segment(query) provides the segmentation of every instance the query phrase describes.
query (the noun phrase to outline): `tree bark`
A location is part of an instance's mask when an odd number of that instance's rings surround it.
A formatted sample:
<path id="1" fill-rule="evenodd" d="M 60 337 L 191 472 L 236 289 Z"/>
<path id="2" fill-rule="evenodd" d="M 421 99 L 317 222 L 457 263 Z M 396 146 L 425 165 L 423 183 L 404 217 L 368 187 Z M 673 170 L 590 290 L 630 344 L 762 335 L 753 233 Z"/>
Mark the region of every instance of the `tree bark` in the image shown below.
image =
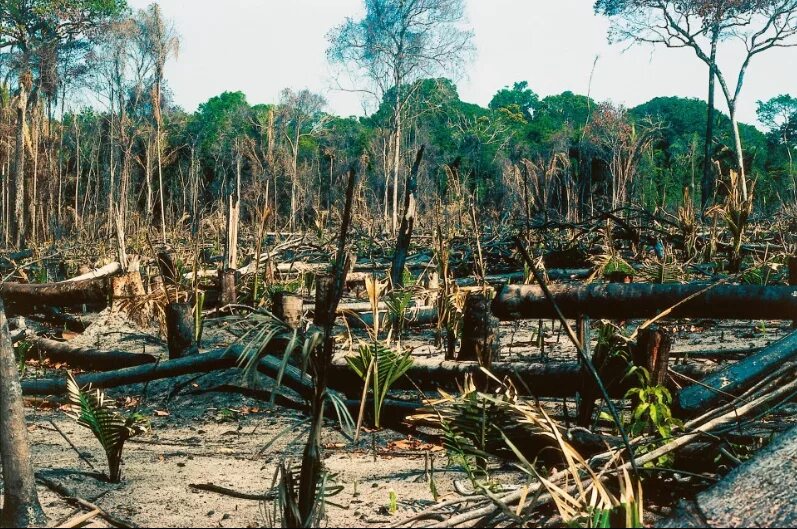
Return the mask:
<path id="1" fill-rule="evenodd" d="M 170 360 L 177 359 L 199 353 L 195 341 L 195 323 L 193 309 L 192 305 L 188 303 L 180 303 L 172 302 L 167 305 L 166 310 L 167 340 Z"/>
<path id="2" fill-rule="evenodd" d="M 301 327 L 303 312 L 303 300 L 301 296 L 284 292 L 276 292 L 273 297 L 272 302 L 274 315 L 289 325 L 292 329 L 297 329 Z"/>
<path id="3" fill-rule="evenodd" d="M 75 368 L 100 371 L 106 371 L 155 363 L 157 358 L 148 354 L 141 354 L 122 351 L 103 351 L 88 347 L 76 347 L 68 342 L 62 342 L 39 337 L 31 340 L 36 349 L 31 349 L 27 355 L 28 358 L 38 358 L 40 354 L 54 362 L 64 362 Z"/>
<path id="4" fill-rule="evenodd" d="M 27 106 L 31 80 L 29 71 L 22 74 L 19 85 L 19 93 L 17 98 L 16 113 L 15 173 L 12 182 L 11 196 L 13 207 L 12 235 L 16 247 L 20 248 L 24 245 L 26 235 L 25 210 L 25 146 Z"/>
<path id="5" fill-rule="evenodd" d="M 583 314 L 595 319 L 617 319 L 621 320 L 653 317 L 690 297 L 695 296 L 672 310 L 667 317 L 674 318 L 754 319 L 790 320 L 797 318 L 797 287 L 738 285 L 717 285 L 702 293 L 710 285 L 697 283 L 687 284 L 633 284 L 596 284 L 575 286 L 565 285 L 551 285 L 550 289 L 565 317 L 574 319 Z M 525 285 L 508 285 L 499 291 L 492 304 L 493 313 L 503 321 L 526 319 L 555 318 L 556 314 L 539 286 Z"/>
<path id="6" fill-rule="evenodd" d="M 47 521 L 38 499 L 32 462 L 18 370 L 13 348 L 9 336 L 9 331 L 2 301 L 0 299 L 0 452 L 2 459 L 4 494 L 3 510 L 0 514 L 0 524 L 4 527 L 45 527 Z"/>
<path id="7" fill-rule="evenodd" d="M 111 281 L 107 278 L 78 280 L 54 283 L 36 284 L 4 283 L 0 284 L 0 297 L 17 313 L 29 311 L 38 306 L 63 307 L 87 304 L 103 304 L 108 300 L 111 294 Z"/>
<path id="8" fill-rule="evenodd" d="M 727 367 L 709 376 L 699 384 L 689 386 L 680 391 L 676 399 L 677 409 L 681 416 L 693 416 L 716 405 L 744 392 L 748 388 L 771 372 L 789 362 L 793 362 L 797 357 L 797 330 L 778 341 L 766 347 L 759 352 Z"/>
<path id="9" fill-rule="evenodd" d="M 472 292 L 466 298 L 463 318 L 461 347 L 457 357 L 457 361 L 477 361 L 483 368 L 490 369 L 494 360 L 497 360 L 500 354 L 499 325 L 499 320 L 492 315 L 490 308 L 490 300 L 484 292 Z"/>

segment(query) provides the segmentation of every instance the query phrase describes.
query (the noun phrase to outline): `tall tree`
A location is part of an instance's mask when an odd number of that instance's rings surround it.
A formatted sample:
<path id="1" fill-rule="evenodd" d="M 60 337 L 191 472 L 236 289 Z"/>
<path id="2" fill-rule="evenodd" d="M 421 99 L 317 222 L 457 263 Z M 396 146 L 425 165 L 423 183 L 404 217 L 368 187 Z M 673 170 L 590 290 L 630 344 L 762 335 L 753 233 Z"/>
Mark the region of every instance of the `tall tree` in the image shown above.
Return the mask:
<path id="1" fill-rule="evenodd" d="M 306 89 L 298 91 L 286 89 L 281 92 L 280 113 L 284 137 L 288 144 L 290 155 L 291 193 L 290 230 L 294 231 L 296 223 L 298 180 L 298 164 L 300 145 L 303 138 L 317 134 L 321 129 L 326 120 L 321 118 L 320 114 L 327 101 L 321 96 Z"/>
<path id="2" fill-rule="evenodd" d="M 179 52 L 179 38 L 173 23 L 164 18 L 158 5 L 154 2 L 139 17 L 141 41 L 141 47 L 149 56 L 153 69 L 152 88 L 152 109 L 155 126 L 155 138 L 159 194 L 159 216 L 162 240 L 166 243 L 166 225 L 163 177 L 162 119 L 162 112 L 164 71 L 167 60 Z"/>
<path id="3" fill-rule="evenodd" d="M 22 246 L 27 236 L 25 212 L 25 155 L 26 129 L 29 109 L 36 102 L 41 91 L 47 90 L 52 70 L 41 65 L 56 64 L 59 48 L 67 43 L 92 37 L 103 23 L 121 14 L 126 6 L 125 0 L 16 0 L 0 2 L 0 51 L 10 52 L 14 58 L 14 70 L 18 79 L 17 104 L 17 133 L 14 178 L 12 235 L 17 246 Z M 51 60 L 43 62 L 39 60 L 44 56 L 49 56 Z"/>
<path id="4" fill-rule="evenodd" d="M 759 100 L 757 112 L 759 121 L 769 129 L 770 133 L 785 149 L 788 159 L 788 171 L 792 184 L 793 197 L 797 200 L 797 179 L 794 172 L 794 165 L 792 149 L 797 148 L 797 98 L 783 94 L 764 102 Z"/>
<path id="5" fill-rule="evenodd" d="M 728 107 L 735 147 L 737 168 L 742 176 L 742 195 L 747 198 L 743 150 L 737 116 L 738 103 L 748 69 L 754 57 L 773 48 L 797 45 L 797 0 L 597 0 L 594 10 L 612 19 L 610 38 L 617 40 L 630 40 L 643 43 L 662 44 L 670 48 L 689 48 L 709 67 L 710 86 L 716 78 Z M 718 45 L 732 40 L 743 43 L 742 60 L 735 71 L 722 70 L 718 64 Z M 735 76 L 735 87 L 728 81 L 731 74 Z M 709 99 L 713 91 L 709 88 Z"/>
<path id="6" fill-rule="evenodd" d="M 415 82 L 423 77 L 433 77 L 440 73 L 457 74 L 472 50 L 472 32 L 463 27 L 465 15 L 464 0 L 365 0 L 365 15 L 359 20 L 348 18 L 328 34 L 330 45 L 327 52 L 331 61 L 346 67 L 353 66 L 360 76 L 370 81 L 370 88 L 360 89 L 377 97 L 380 102 L 388 96 L 392 112 L 390 157 L 393 182 L 391 227 L 394 233 L 398 226 L 399 177 L 401 169 L 403 118 Z"/>

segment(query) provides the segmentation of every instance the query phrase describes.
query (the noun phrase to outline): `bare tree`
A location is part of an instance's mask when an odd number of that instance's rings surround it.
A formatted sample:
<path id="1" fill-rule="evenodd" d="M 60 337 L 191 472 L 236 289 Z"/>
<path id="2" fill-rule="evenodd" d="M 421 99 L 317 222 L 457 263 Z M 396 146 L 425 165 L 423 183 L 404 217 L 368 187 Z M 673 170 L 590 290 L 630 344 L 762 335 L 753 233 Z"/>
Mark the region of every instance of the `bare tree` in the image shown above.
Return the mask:
<path id="1" fill-rule="evenodd" d="M 613 23 L 610 36 L 611 40 L 630 40 L 643 43 L 662 44 L 670 48 L 690 48 L 710 69 L 710 85 L 716 77 L 728 107 L 736 153 L 736 162 L 742 177 L 742 196 L 746 201 L 748 193 L 744 170 L 744 160 L 737 115 L 737 109 L 746 74 L 753 58 L 771 48 L 797 46 L 797 0 L 598 0 L 594 6 L 597 11 L 610 17 Z M 743 52 L 741 62 L 735 72 L 735 86 L 730 86 L 729 72 L 719 69 L 717 57 L 719 44 L 725 42 L 742 43 Z"/>
<path id="2" fill-rule="evenodd" d="M 389 157 L 393 181 L 391 230 L 396 231 L 398 224 L 399 175 L 401 168 L 402 129 L 404 113 L 416 80 L 425 77 L 434 77 L 442 72 L 455 77 L 472 51 L 472 32 L 463 28 L 465 15 L 464 0 L 365 0 L 365 15 L 360 21 L 349 18 L 331 31 L 328 37 L 330 44 L 327 53 L 331 62 L 346 66 L 354 66 L 359 76 L 367 80 L 371 86 L 360 91 L 368 93 L 389 104 L 392 112 L 391 137 Z"/>
<path id="3" fill-rule="evenodd" d="M 162 124 L 162 88 L 164 76 L 165 63 L 169 58 L 178 54 L 179 50 L 179 38 L 173 23 L 164 19 L 158 4 L 153 3 L 140 15 L 141 35 L 141 47 L 149 54 L 153 67 L 152 92 L 152 109 L 155 126 L 155 140 L 159 193 L 161 233 L 164 243 L 166 239 L 166 229 L 165 206 L 163 181 L 162 138 L 161 128 Z"/>
<path id="4" fill-rule="evenodd" d="M 281 94 L 280 115 L 284 136 L 290 151 L 291 191 L 290 230 L 294 232 L 296 221 L 298 176 L 298 162 L 301 138 L 318 134 L 321 130 L 326 120 L 320 115 L 322 110 L 326 104 L 326 100 L 322 96 L 305 89 L 298 92 L 290 89 L 284 89 Z"/>

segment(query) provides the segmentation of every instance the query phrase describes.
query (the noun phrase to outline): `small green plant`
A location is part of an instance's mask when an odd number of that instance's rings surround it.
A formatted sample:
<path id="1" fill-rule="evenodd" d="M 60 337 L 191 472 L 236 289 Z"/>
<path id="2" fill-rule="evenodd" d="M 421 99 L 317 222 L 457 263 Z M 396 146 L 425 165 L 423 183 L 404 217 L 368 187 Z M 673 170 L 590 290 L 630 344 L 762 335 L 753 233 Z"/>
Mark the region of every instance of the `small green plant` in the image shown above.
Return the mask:
<path id="1" fill-rule="evenodd" d="M 650 374 L 644 368 L 632 368 L 633 373 L 638 377 L 639 382 L 638 386 L 628 390 L 625 398 L 631 398 L 635 404 L 632 412 L 629 432 L 633 437 L 646 433 L 652 433 L 664 441 L 671 438 L 673 430 L 684 425 L 672 415 L 672 408 L 673 399 L 669 390 L 665 386 L 651 384 Z M 649 464 L 648 466 L 668 467 L 673 463 L 672 456 L 668 454 Z M 640 455 L 656 447 L 657 443 L 652 445 L 640 447 L 636 454 Z"/>
<path id="2" fill-rule="evenodd" d="M 140 413 L 135 413 L 125 416 L 117 411 L 113 400 L 107 398 L 101 390 L 81 390 L 70 372 L 67 382 L 67 389 L 71 407 L 68 415 L 77 421 L 80 426 L 90 429 L 102 446 L 107 456 L 109 471 L 109 482 L 118 484 L 121 480 L 121 469 L 122 453 L 125 442 L 129 439 L 147 431 L 147 421 Z"/>
<path id="3" fill-rule="evenodd" d="M 396 492 L 393 490 L 389 490 L 389 501 L 388 512 L 392 515 L 396 514 L 398 510 L 398 501 Z"/>
<path id="4" fill-rule="evenodd" d="M 359 356 L 346 358 L 348 365 L 367 384 L 370 379 L 374 403 L 373 411 L 375 427 L 381 428 L 381 410 L 385 399 L 390 389 L 409 369 L 413 363 L 410 352 L 402 354 L 378 342 L 364 344 L 359 347 Z"/>

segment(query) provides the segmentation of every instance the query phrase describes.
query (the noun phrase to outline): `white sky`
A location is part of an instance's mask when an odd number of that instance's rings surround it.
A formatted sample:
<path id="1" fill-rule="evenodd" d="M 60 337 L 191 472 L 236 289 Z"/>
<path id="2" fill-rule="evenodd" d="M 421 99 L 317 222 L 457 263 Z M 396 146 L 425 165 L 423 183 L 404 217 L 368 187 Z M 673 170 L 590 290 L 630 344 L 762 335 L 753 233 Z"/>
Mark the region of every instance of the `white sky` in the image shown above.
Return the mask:
<path id="1" fill-rule="evenodd" d="M 586 95 L 594 59 L 599 56 L 590 94 L 596 99 L 634 106 L 657 96 L 706 97 L 707 69 L 689 50 L 609 45 L 606 37 L 607 21 L 593 14 L 593 0 L 467 0 L 469 22 L 475 33 L 476 57 L 458 83 L 461 99 L 486 106 L 498 88 L 526 79 L 532 89 L 543 97 L 568 90 Z M 182 39 L 180 56 L 167 65 L 167 77 L 177 103 L 190 112 L 200 103 L 224 91 L 243 91 L 251 104 L 277 102 L 280 90 L 286 87 L 308 88 L 326 95 L 329 111 L 342 115 L 362 114 L 361 95 L 336 90 L 325 55 L 327 32 L 345 18 L 362 12 L 362 0 L 160 0 L 164 14 L 173 20 Z M 739 105 L 740 120 L 755 122 L 756 100 L 765 100 L 781 93 L 797 93 L 797 48 L 771 50 L 756 57 L 749 70 Z M 128 0 L 132 8 L 144 8 L 152 0 Z M 725 60 L 734 65 L 731 55 Z M 722 102 L 718 87 L 718 105 Z"/>

